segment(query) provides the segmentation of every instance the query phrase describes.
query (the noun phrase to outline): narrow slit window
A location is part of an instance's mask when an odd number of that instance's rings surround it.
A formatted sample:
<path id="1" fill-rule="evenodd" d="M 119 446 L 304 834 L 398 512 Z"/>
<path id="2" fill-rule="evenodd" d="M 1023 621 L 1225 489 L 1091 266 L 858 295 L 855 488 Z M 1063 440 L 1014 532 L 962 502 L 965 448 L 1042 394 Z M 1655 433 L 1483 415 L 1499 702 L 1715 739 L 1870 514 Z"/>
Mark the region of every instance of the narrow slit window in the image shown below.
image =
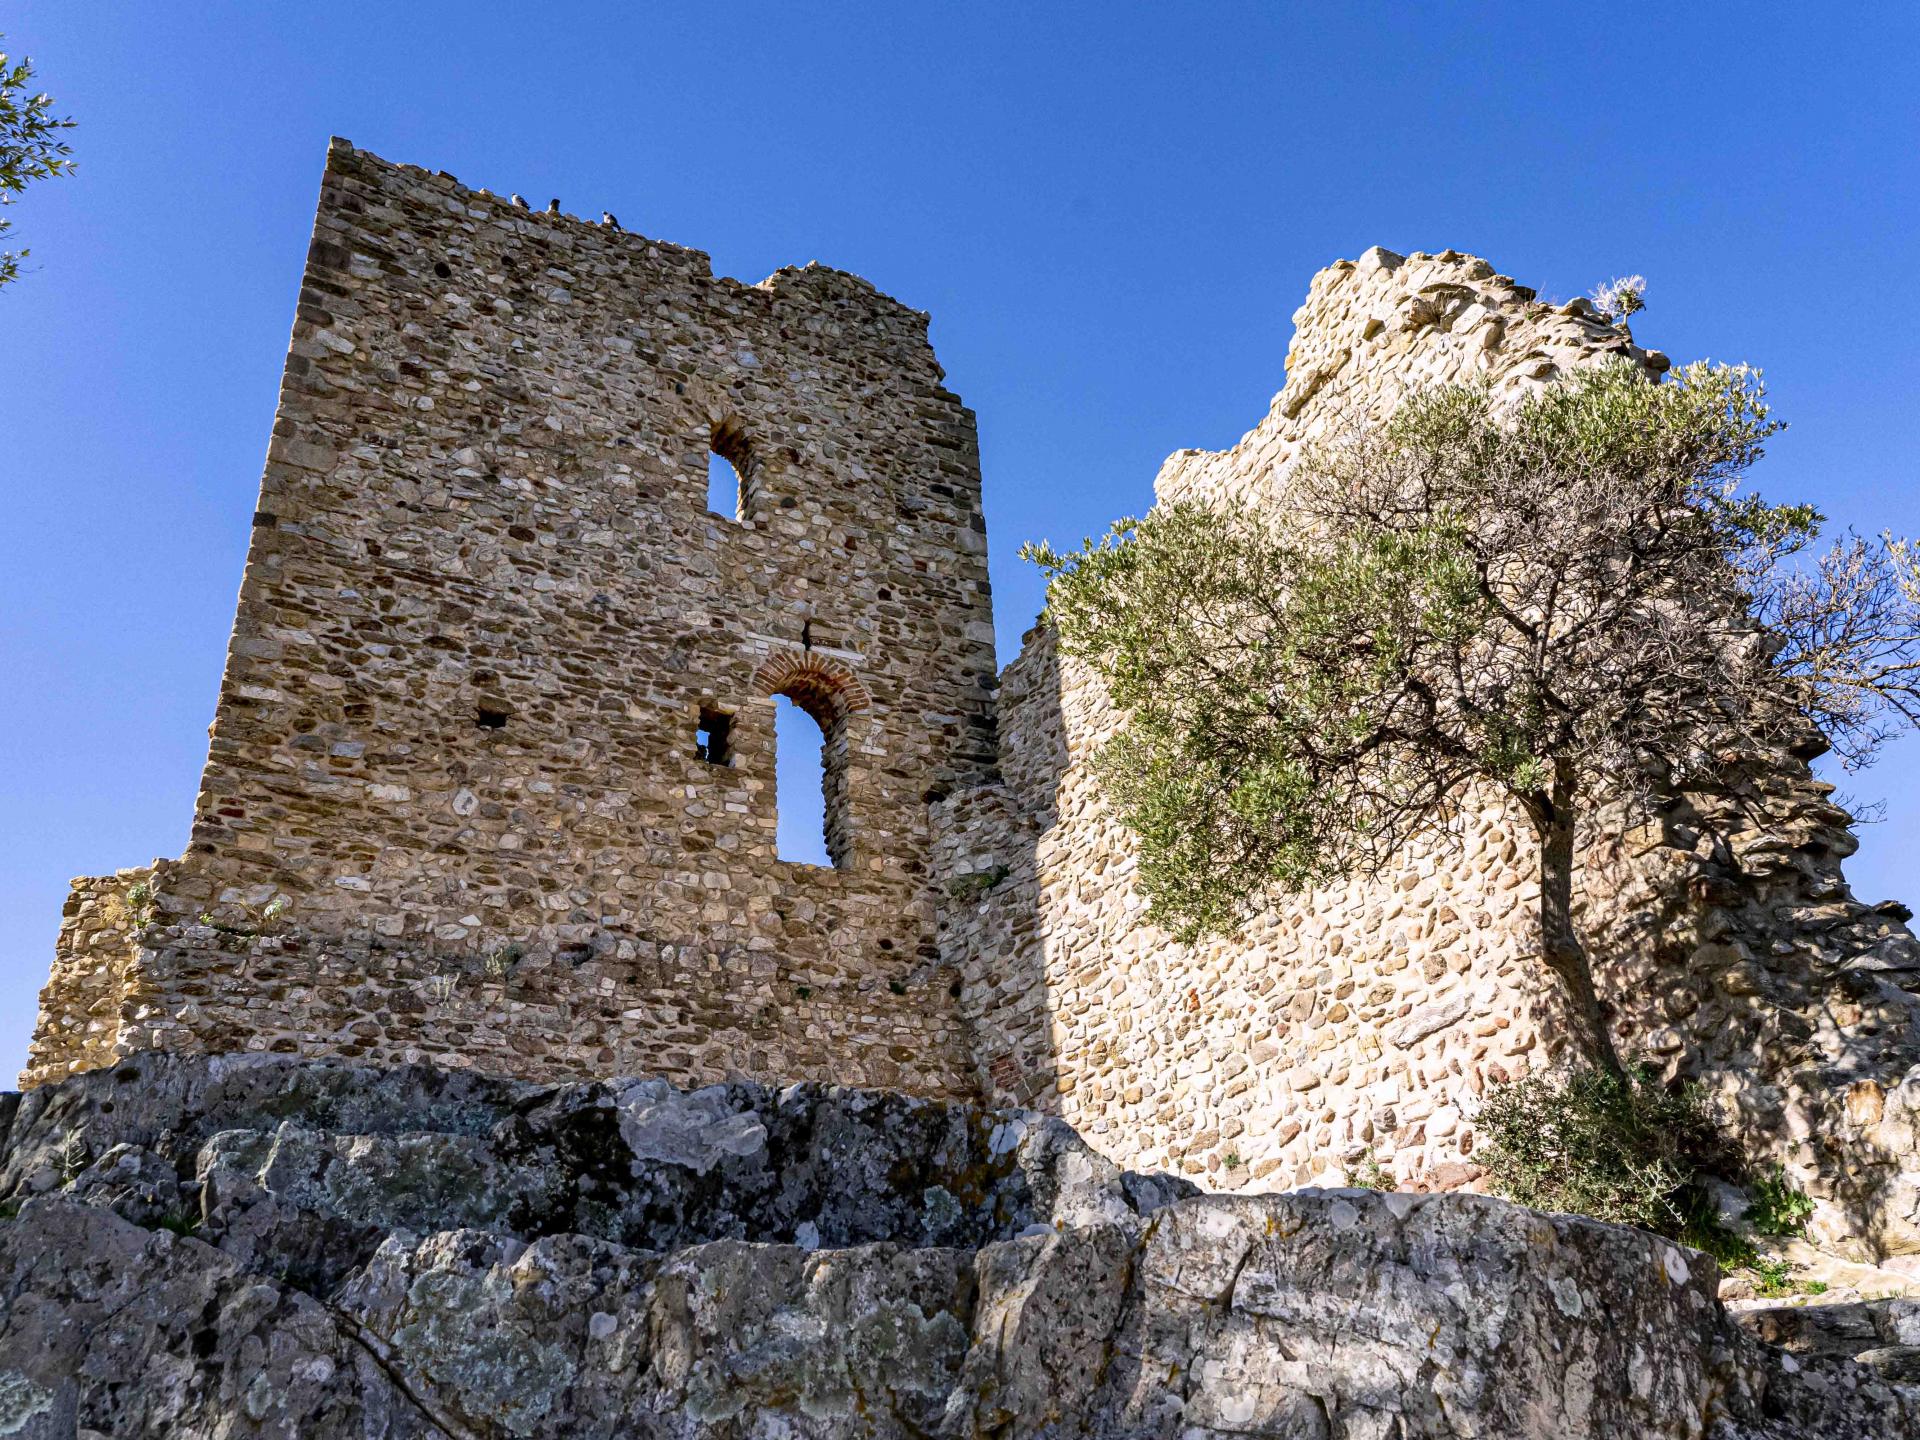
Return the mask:
<path id="1" fill-rule="evenodd" d="M 741 424 L 737 419 L 728 419 L 714 426 L 709 437 L 708 474 L 708 508 L 712 513 L 739 521 L 748 520 L 754 512 L 756 467 L 753 449 Z"/>
<path id="2" fill-rule="evenodd" d="M 732 764 L 731 728 L 732 716 L 724 712 L 703 707 L 700 714 L 696 737 L 695 751 L 697 758 L 709 764 L 724 766 Z"/>
<path id="3" fill-rule="evenodd" d="M 709 453 L 707 464 L 707 507 L 710 512 L 730 520 L 740 519 L 742 512 L 742 480 L 733 463 L 716 450 Z"/>

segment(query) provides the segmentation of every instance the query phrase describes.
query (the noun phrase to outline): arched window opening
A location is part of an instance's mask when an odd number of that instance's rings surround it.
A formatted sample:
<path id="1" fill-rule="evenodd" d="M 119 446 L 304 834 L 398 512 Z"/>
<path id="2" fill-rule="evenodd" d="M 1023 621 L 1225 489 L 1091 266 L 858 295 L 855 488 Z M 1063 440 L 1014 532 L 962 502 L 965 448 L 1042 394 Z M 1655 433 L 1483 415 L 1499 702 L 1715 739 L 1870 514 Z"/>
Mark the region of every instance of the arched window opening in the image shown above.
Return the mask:
<path id="1" fill-rule="evenodd" d="M 752 507 L 751 481 L 753 474 L 752 458 L 744 432 L 737 422 L 729 420 L 713 427 L 707 461 L 707 505 L 710 512 L 732 520 L 744 520 L 750 515 Z"/>
<path id="2" fill-rule="evenodd" d="M 777 855 L 781 859 L 824 866 L 832 863 L 825 844 L 825 737 L 817 723 L 790 698 L 778 695 L 775 699 Z"/>
<path id="3" fill-rule="evenodd" d="M 857 675 L 841 659 L 813 650 L 784 650 L 769 656 L 755 673 L 755 692 L 773 699 L 775 708 L 775 757 L 776 853 L 781 859 L 846 868 L 854 859 L 852 755 L 855 737 L 867 734 L 864 718 L 873 703 Z"/>
<path id="4" fill-rule="evenodd" d="M 822 698 L 803 693 L 775 695 L 776 766 L 775 787 L 777 855 L 781 860 L 835 867 L 845 864 L 850 848 L 850 829 L 846 813 L 846 721 L 815 701 Z"/>

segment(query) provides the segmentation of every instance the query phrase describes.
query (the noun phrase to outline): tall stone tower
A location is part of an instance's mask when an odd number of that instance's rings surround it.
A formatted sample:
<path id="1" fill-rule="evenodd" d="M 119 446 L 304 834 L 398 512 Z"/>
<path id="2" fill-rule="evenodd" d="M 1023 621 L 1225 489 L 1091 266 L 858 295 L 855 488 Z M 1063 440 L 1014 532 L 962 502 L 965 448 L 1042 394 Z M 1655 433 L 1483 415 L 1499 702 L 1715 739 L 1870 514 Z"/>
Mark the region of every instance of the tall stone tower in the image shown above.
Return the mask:
<path id="1" fill-rule="evenodd" d="M 691 1079 L 823 1077 L 933 1091 L 965 1089 L 967 1064 L 933 935 L 927 805 L 992 767 L 994 655 L 974 416 L 942 384 L 925 317 L 851 275 L 810 265 L 749 285 L 713 275 L 705 254 L 502 199 L 332 143 L 190 845 L 182 860 L 77 885 L 27 1078 L 41 1080 L 147 1045 L 431 1057 L 526 1074 L 642 1069 Z M 773 697 L 787 695 L 822 727 L 829 868 L 782 862 L 775 852 Z M 735 514 L 708 510 L 708 466 L 716 453 L 738 474 Z"/>

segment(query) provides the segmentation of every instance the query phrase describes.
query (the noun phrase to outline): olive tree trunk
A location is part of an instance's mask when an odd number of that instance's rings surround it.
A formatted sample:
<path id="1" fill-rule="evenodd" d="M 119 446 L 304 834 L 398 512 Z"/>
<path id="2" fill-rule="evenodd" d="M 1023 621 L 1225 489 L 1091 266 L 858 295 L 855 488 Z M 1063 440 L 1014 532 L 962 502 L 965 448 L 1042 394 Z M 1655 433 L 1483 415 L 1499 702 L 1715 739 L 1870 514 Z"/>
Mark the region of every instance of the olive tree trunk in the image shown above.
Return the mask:
<path id="1" fill-rule="evenodd" d="M 1560 980 L 1567 1003 L 1572 1045 L 1583 1059 L 1615 1076 L 1625 1075 L 1611 1038 L 1608 1016 L 1595 988 L 1590 958 L 1573 921 L 1572 902 L 1575 860 L 1576 783 L 1564 767 L 1557 773 L 1550 792 L 1535 792 L 1522 799 L 1539 841 L 1541 884 L 1539 926 L 1543 961 Z"/>

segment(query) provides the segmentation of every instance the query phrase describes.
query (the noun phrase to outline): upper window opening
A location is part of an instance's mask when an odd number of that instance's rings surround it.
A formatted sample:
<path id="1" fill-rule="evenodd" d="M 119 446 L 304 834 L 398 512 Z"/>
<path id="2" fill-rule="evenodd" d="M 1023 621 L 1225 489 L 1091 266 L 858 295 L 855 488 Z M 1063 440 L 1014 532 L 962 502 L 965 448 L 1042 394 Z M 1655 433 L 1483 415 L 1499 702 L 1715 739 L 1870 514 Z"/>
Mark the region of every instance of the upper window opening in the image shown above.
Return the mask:
<path id="1" fill-rule="evenodd" d="M 711 512 L 736 520 L 747 519 L 752 510 L 752 483 L 755 475 L 751 452 L 744 432 L 737 421 L 727 420 L 714 427 L 711 437 L 708 461 L 708 507 Z"/>
<path id="2" fill-rule="evenodd" d="M 716 451 L 709 454 L 707 465 L 707 508 L 713 513 L 735 521 L 741 517 L 741 478 L 731 462 Z"/>
<path id="3" fill-rule="evenodd" d="M 732 761 L 731 731 L 732 717 L 727 713 L 703 707 L 700 712 L 695 749 L 696 757 L 707 763 L 717 765 L 730 765 Z"/>

